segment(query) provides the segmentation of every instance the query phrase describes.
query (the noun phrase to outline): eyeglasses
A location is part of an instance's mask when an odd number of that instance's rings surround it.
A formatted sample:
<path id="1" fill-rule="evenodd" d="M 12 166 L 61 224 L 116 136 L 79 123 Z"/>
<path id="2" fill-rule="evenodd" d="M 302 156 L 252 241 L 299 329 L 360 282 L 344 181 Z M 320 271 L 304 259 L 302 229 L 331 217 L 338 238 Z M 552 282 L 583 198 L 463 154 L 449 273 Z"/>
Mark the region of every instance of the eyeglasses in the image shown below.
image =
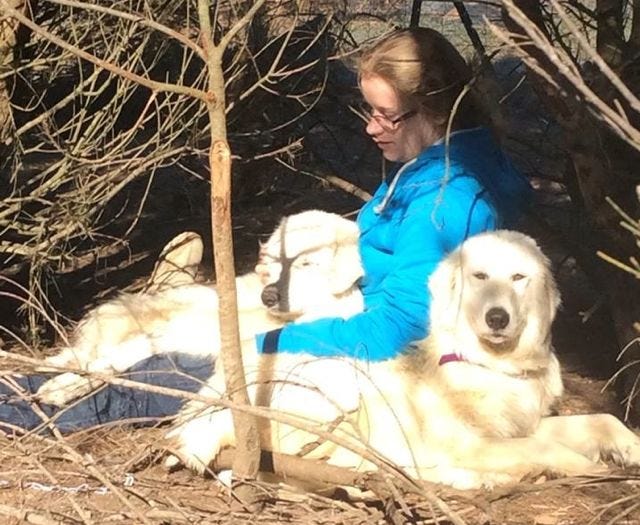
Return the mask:
<path id="1" fill-rule="evenodd" d="M 393 132 L 397 130 L 402 122 L 412 117 L 417 114 L 417 110 L 413 109 L 406 112 L 395 118 L 391 118 L 383 114 L 375 114 L 371 108 L 367 106 L 362 106 L 354 111 L 367 123 L 373 119 L 385 132 Z"/>

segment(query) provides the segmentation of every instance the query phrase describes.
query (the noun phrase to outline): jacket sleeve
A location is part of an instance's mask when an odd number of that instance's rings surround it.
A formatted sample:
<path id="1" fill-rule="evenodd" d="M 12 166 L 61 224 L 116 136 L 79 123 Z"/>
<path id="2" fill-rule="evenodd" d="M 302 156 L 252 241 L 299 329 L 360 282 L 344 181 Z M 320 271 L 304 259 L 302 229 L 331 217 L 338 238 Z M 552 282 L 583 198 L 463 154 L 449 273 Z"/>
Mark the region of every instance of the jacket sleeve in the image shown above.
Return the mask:
<path id="1" fill-rule="evenodd" d="M 259 351 L 266 353 L 281 352 L 302 352 L 323 357 L 348 356 L 374 361 L 392 358 L 414 341 L 424 338 L 428 332 L 429 302 L 427 280 L 441 259 L 470 235 L 495 228 L 497 223 L 494 210 L 485 199 L 477 195 L 477 189 L 452 179 L 443 192 L 438 188 L 412 201 L 398 229 L 397 246 L 393 256 L 394 266 L 382 284 L 382 299 L 379 304 L 347 319 L 337 318 L 326 318 L 304 323 L 287 325 L 281 329 L 255 336 Z"/>

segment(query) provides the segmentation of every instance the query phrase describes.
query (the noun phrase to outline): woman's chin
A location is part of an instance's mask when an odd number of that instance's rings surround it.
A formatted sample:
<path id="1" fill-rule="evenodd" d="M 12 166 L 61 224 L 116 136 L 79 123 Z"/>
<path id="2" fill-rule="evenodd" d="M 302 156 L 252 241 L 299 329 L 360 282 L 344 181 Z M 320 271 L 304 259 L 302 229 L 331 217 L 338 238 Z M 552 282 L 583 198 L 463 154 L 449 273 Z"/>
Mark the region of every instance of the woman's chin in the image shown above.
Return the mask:
<path id="1" fill-rule="evenodd" d="M 398 153 L 395 149 L 386 145 L 382 145 L 378 144 L 379 147 L 382 153 L 383 157 L 387 160 L 391 162 L 396 162 L 400 161 Z"/>
<path id="2" fill-rule="evenodd" d="M 408 156 L 407 152 L 399 151 L 394 145 L 390 144 L 378 144 L 383 156 L 387 161 L 404 163 L 414 157 L 409 155 Z"/>

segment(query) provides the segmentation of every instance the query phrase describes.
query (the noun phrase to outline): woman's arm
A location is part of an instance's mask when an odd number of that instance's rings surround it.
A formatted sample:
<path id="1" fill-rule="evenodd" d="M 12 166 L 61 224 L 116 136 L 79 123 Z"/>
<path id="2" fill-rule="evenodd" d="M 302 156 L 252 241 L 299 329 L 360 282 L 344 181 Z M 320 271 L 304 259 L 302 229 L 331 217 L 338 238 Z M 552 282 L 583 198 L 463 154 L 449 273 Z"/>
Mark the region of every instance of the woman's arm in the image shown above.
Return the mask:
<path id="1" fill-rule="evenodd" d="M 451 180 L 443 192 L 437 187 L 412 201 L 398 229 L 396 249 L 393 256 L 393 267 L 377 291 L 379 295 L 374 306 L 347 319 L 337 318 L 325 318 L 306 323 L 288 325 L 281 329 L 258 335 L 256 339 L 260 352 L 271 353 L 278 351 L 307 353 L 318 356 L 348 356 L 371 360 L 382 360 L 394 357 L 412 342 L 423 338 L 428 334 L 429 298 L 427 286 L 428 278 L 442 258 L 470 235 L 495 228 L 497 223 L 496 213 L 473 179 L 464 177 Z"/>

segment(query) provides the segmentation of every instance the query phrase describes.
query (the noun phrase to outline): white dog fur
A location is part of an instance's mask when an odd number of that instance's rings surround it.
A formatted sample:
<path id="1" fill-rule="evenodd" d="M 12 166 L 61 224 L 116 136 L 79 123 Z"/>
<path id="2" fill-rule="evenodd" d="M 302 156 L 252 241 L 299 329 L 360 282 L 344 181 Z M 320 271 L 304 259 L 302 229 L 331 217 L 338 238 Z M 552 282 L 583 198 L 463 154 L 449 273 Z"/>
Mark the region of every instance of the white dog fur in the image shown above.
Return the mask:
<path id="1" fill-rule="evenodd" d="M 403 467 L 411 476 L 464 489 L 519 481 L 524 475 L 547 472 L 565 475 L 597 474 L 606 471 L 605 459 L 623 465 L 640 465 L 640 439 L 619 420 L 608 414 L 564 416 L 550 416 L 551 407 L 562 391 L 559 363 L 551 346 L 550 328 L 560 299 L 546 258 L 532 239 L 518 232 L 500 231 L 473 236 L 441 263 L 428 283 L 432 296 L 430 337 L 397 359 L 373 363 L 343 358 L 324 359 L 302 354 L 258 355 L 252 343 L 242 348 L 253 401 L 318 424 L 318 428 L 371 447 L 379 457 Z M 214 464 L 219 451 L 235 444 L 230 412 L 191 400 L 180 413 L 177 426 L 169 433 L 173 455 L 166 460 L 169 467 L 181 462 L 199 472 Z M 280 423 L 260 420 L 261 444 L 264 449 L 325 459 L 332 464 L 362 470 L 376 469 L 375 465 L 350 451 L 314 435 Z M 224 395 L 223 367 L 216 367 L 215 374 L 199 393 L 213 399 Z"/>
<path id="2" fill-rule="evenodd" d="M 80 322 L 70 344 L 58 354 L 47 359 L 43 370 L 66 368 L 116 375 L 155 354 L 178 352 L 191 355 L 217 357 L 219 350 L 218 298 L 213 286 L 194 283 L 195 267 L 202 257 L 201 240 L 190 233 L 186 239 L 183 234 L 172 241 L 167 248 L 182 245 L 172 256 L 158 265 L 149 291 L 141 294 L 124 294 L 95 308 Z M 236 282 L 237 290 L 241 339 L 252 341 L 255 333 L 276 328 L 291 320 L 303 321 L 330 315 L 347 316 L 362 310 L 362 297 L 356 284 L 362 274 L 357 244 L 359 231 L 356 224 L 338 215 L 315 210 L 311 210 L 285 218 L 260 250 L 259 261 L 254 272 L 238 277 Z M 97 378 L 66 371 L 44 383 L 37 392 L 39 399 L 46 403 L 61 406 L 103 384 Z M 270 285 L 270 309 L 261 302 L 261 294 L 265 285 Z"/>

